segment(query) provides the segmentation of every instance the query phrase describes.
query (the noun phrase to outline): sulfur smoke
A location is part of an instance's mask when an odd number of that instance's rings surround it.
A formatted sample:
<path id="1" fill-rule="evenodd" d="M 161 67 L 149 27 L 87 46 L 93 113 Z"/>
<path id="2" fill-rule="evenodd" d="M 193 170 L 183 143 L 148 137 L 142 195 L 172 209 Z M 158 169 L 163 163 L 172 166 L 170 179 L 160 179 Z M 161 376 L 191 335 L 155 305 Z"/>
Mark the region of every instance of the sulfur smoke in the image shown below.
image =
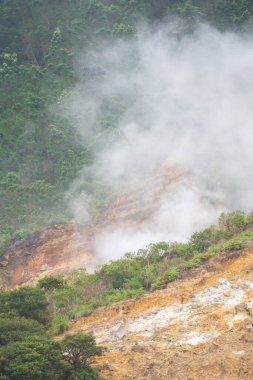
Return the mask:
<path id="1" fill-rule="evenodd" d="M 90 55 L 81 54 L 77 63 L 77 70 L 80 76 L 80 82 L 67 98 L 64 105 L 67 116 L 78 126 L 85 142 L 96 141 L 96 156 L 93 164 L 82 172 L 71 188 L 73 196 L 72 205 L 80 221 L 88 221 L 89 196 L 85 193 L 78 197 L 76 191 L 87 178 L 105 186 L 113 191 L 129 191 L 139 186 L 165 163 L 169 166 L 182 169 L 190 179 L 183 182 L 174 192 L 163 197 L 160 201 L 148 224 L 139 230 L 128 226 L 107 228 L 94 238 L 94 246 L 99 256 L 104 260 L 115 258 L 127 251 L 137 249 L 157 240 L 185 240 L 196 230 L 214 222 L 221 211 L 240 209 L 249 212 L 253 207 L 253 68 L 253 40 L 251 34 L 222 33 L 206 25 L 201 25 L 189 35 L 178 33 L 179 26 L 168 25 L 153 29 L 141 25 L 134 40 L 100 44 L 93 62 L 95 78 L 89 82 L 82 79 L 82 74 L 89 69 Z M 106 112 L 117 103 L 114 131 L 107 132 Z M 105 126 L 101 128 L 103 115 Z"/>

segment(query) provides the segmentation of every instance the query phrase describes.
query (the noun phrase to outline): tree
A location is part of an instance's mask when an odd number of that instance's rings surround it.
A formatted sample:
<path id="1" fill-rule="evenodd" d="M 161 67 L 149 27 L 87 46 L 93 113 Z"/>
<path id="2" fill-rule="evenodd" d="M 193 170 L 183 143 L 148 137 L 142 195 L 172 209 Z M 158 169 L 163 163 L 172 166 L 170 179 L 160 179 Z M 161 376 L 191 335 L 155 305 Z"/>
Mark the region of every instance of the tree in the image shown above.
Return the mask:
<path id="1" fill-rule="evenodd" d="M 36 321 L 24 318 L 16 317 L 9 318 L 5 317 L 0 317 L 0 346 L 2 346 L 12 342 L 15 342 L 25 340 L 30 336 L 35 336 L 41 335 L 39 336 L 45 335 L 45 329 L 43 325 Z"/>
<path id="2" fill-rule="evenodd" d="M 63 47 L 62 38 L 62 36 L 60 28 L 56 28 L 53 33 L 50 46 L 48 53 L 45 57 L 47 67 L 57 74 L 63 74 L 67 75 L 72 74 L 71 64 L 71 60 L 72 54 L 67 48 Z"/>
<path id="3" fill-rule="evenodd" d="M 98 346 L 96 344 L 95 337 L 92 335 L 79 333 L 75 335 L 67 335 L 61 343 L 63 355 L 64 359 L 73 366 L 74 369 L 77 370 L 84 368 L 90 368 L 89 366 L 95 356 L 101 356 L 105 350 L 104 347 Z"/>
<path id="4" fill-rule="evenodd" d="M 48 276 L 41 279 L 38 282 L 38 287 L 45 290 L 46 291 L 51 292 L 56 289 L 59 289 L 64 288 L 65 284 L 65 280 L 64 280 L 63 276 Z"/>
<path id="5" fill-rule="evenodd" d="M 186 0 L 182 8 L 179 8 L 179 12 L 180 16 L 181 16 L 190 23 L 194 23 L 202 18 L 203 15 L 200 8 L 193 5 L 191 1 L 190 0 Z"/>
<path id="6" fill-rule="evenodd" d="M 36 320 L 41 323 L 48 324 L 49 322 L 48 302 L 46 297 L 44 291 L 38 288 L 33 287 L 23 287 L 10 291 L 0 293 L 0 309 L 2 313 L 9 313 L 16 314 L 20 316 Z"/>
<path id="7" fill-rule="evenodd" d="M 232 211 L 234 212 L 226 213 L 222 213 L 219 218 L 219 227 L 224 228 L 233 233 L 242 231 L 245 229 L 247 222 L 247 217 L 245 213 L 240 211 Z"/>
<path id="8" fill-rule="evenodd" d="M 0 54 L 0 78 L 6 78 L 13 74 L 17 73 L 18 69 L 17 60 L 17 54 L 15 53 L 4 53 Z"/>
<path id="9" fill-rule="evenodd" d="M 203 230 L 202 231 L 193 233 L 190 240 L 190 245 L 192 249 L 196 251 L 201 252 L 205 251 L 212 243 L 211 240 L 213 232 L 212 228 L 207 228 Z"/>
<path id="10" fill-rule="evenodd" d="M 54 380 L 63 380 L 67 371 L 67 367 L 62 360 L 61 355 L 61 351 L 59 343 L 54 342 L 49 339 L 40 337 L 30 337 L 26 340 L 17 342 L 12 342 L 0 348 L 0 376 L 9 380 L 43 380 L 47 379 Z"/>

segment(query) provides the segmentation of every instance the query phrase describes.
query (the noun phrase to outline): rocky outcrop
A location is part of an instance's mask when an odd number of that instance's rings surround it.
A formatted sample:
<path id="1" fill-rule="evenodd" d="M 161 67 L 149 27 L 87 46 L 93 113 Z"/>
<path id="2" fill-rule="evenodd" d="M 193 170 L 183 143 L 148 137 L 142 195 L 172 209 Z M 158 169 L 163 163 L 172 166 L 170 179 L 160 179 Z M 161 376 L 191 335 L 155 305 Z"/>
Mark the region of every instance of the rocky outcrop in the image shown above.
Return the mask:
<path id="1" fill-rule="evenodd" d="M 67 225 L 57 225 L 48 229 L 41 233 L 34 234 L 24 241 L 19 241 L 14 244 L 7 250 L 0 263 L 2 275 L 5 279 L 5 286 L 12 286 L 34 282 L 39 278 L 47 274 L 67 273 L 72 270 L 88 263 L 91 257 L 91 251 L 89 247 L 89 240 L 92 233 L 92 227 L 87 226 Z"/>
<path id="2" fill-rule="evenodd" d="M 94 256 L 93 243 L 98 233 L 109 226 L 112 229 L 119 226 L 136 228 L 147 222 L 152 214 L 160 198 L 165 194 L 169 194 L 183 180 L 183 175 L 177 170 L 165 167 L 161 172 L 144 183 L 142 188 L 130 193 L 120 196 L 103 214 L 98 222 L 91 225 L 82 226 L 73 224 L 67 225 L 57 225 L 47 229 L 42 233 L 33 234 L 24 241 L 18 241 L 10 247 L 0 259 L 0 279 L 2 279 L 2 286 L 14 286 L 26 283 L 36 282 L 40 278 L 46 275 L 62 273 L 65 274 L 74 269 L 87 266 Z"/>
<path id="3" fill-rule="evenodd" d="M 200 268 L 188 271 L 182 279 L 169 284 L 167 288 L 144 296 L 140 299 L 129 300 L 98 309 L 89 316 L 80 319 L 72 324 L 70 331 L 74 333 L 81 331 L 94 333 L 98 343 L 107 347 L 108 351 L 104 357 L 98 359 L 97 364 L 101 370 L 101 379 L 124 380 L 136 379 L 141 380 L 204 380 L 251 380 L 253 376 L 253 251 L 252 245 L 247 250 L 238 252 L 222 253 L 208 261 Z"/>

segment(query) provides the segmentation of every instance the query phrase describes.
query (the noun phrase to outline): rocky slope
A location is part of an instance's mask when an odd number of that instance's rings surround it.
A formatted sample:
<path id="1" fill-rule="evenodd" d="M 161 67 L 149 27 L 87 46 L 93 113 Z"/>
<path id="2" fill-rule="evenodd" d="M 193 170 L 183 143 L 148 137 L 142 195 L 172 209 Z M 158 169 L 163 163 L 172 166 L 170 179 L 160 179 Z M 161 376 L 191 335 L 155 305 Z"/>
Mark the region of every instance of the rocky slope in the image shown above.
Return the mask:
<path id="1" fill-rule="evenodd" d="M 2 286 L 14 286 L 26 283 L 36 282 L 37 279 L 46 275 L 62 273 L 67 273 L 71 270 L 80 267 L 80 262 L 84 266 L 89 260 L 91 255 L 89 245 L 89 240 L 93 230 L 91 226 L 63 225 L 57 225 L 47 229 L 41 233 L 37 233 L 32 235 L 24 241 L 18 241 L 9 248 L 1 259 L 0 264 L 0 277 L 2 280 Z"/>
<path id="2" fill-rule="evenodd" d="M 54 226 L 41 233 L 34 234 L 24 241 L 18 241 L 10 247 L 0 259 L 0 278 L 2 282 L 2 286 L 14 286 L 26 283 L 35 282 L 37 279 L 50 274 L 67 273 L 71 270 L 88 265 L 92 261 L 94 253 L 93 243 L 98 233 L 108 228 L 132 226 L 132 228 L 139 227 L 148 222 L 157 204 L 162 197 L 167 196 L 169 197 L 171 193 L 182 181 L 184 176 L 179 170 L 163 167 L 159 173 L 145 182 L 142 187 L 134 192 L 125 194 L 119 197 L 104 213 L 98 222 L 90 225 L 83 226 L 73 225 L 60 225 Z"/>
<path id="3" fill-rule="evenodd" d="M 80 319 L 72 324 L 70 331 L 73 333 L 81 331 L 94 333 L 98 343 L 107 347 L 108 351 L 104 357 L 98 359 L 96 364 L 101 370 L 101 379 L 122 380 L 136 379 L 141 380 L 215 380 L 249 380 L 253 377 L 253 246 L 251 242 L 245 251 L 224 252 L 211 259 L 199 268 L 190 270 L 185 272 L 185 278 L 169 284 L 166 289 L 154 292 L 135 300 L 129 300 L 96 310 L 92 315 Z"/>

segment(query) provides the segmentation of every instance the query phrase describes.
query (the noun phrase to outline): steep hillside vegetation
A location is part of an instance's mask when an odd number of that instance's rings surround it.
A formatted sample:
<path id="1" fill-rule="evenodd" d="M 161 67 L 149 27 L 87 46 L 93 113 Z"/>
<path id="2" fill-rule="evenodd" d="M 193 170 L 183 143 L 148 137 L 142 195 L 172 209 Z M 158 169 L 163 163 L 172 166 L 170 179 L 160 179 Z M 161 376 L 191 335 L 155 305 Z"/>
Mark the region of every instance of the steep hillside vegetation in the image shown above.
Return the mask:
<path id="1" fill-rule="evenodd" d="M 168 283 L 184 276 L 188 269 L 195 267 L 220 252 L 239 251 L 246 247 L 253 240 L 253 223 L 252 214 L 247 215 L 240 211 L 220 215 L 218 225 L 209 227 L 192 235 L 187 243 L 173 242 L 162 242 L 154 243 L 136 252 L 127 252 L 122 259 L 99 266 L 93 274 L 88 274 L 85 268 L 90 262 L 96 263 L 92 249 L 91 238 L 95 231 L 94 227 L 58 226 L 32 237 L 12 248 L 15 253 L 8 251 L 1 264 L 2 268 L 0 274 L 2 289 L 22 284 L 38 282 L 41 286 L 50 292 L 50 301 L 55 312 L 54 321 L 55 331 L 60 331 L 68 327 L 68 321 L 84 314 L 89 314 L 94 308 L 151 290 L 163 288 Z M 58 276 L 61 285 L 59 289 L 56 280 L 56 288 L 54 288 L 54 277 L 48 276 L 72 273 L 64 280 Z M 74 272 L 73 268 L 80 268 Z"/>
<path id="2" fill-rule="evenodd" d="M 94 247 L 98 235 L 108 228 L 112 229 L 119 228 L 125 229 L 130 228 L 136 231 L 149 222 L 161 198 L 165 196 L 171 196 L 173 189 L 177 189 L 184 177 L 178 170 L 174 170 L 170 168 L 163 168 L 156 176 L 143 183 L 142 187 L 131 193 L 124 194 L 120 197 L 103 212 L 96 222 L 84 225 L 72 224 L 60 224 L 52 226 L 41 232 L 31 234 L 25 239 L 21 237 L 8 247 L 0 259 L 0 277 L 5 285 L 13 286 L 37 281 L 40 278 L 50 274 L 66 274 L 74 269 L 86 266 L 94 267 L 101 261 Z"/>
<path id="3" fill-rule="evenodd" d="M 63 117 L 59 106 L 78 79 L 88 84 L 99 81 L 101 74 L 93 55 L 100 40 L 134 39 L 136 23 L 143 18 L 154 25 L 172 15 L 184 18 L 189 28 L 185 31 L 190 32 L 198 20 L 209 21 L 220 29 L 241 29 L 249 19 L 252 9 L 252 2 L 247 0 L 234 1 L 226 0 L 212 1 L 128 1 L 69 1 L 28 0 L 24 1 L 8 0 L 0 3 L 0 77 L 1 81 L 0 92 L 1 113 L 0 126 L 0 254 L 12 242 L 20 239 L 53 223 L 64 223 L 70 220 L 73 216 L 67 206 L 68 202 L 66 191 L 80 169 L 85 165 L 91 163 L 97 149 L 96 144 L 101 132 L 106 131 L 107 140 L 111 140 L 120 113 L 124 105 L 121 100 L 108 100 L 97 126 L 88 140 L 84 142 L 80 137 L 73 120 Z M 80 191 L 85 191 L 92 199 L 91 213 L 96 217 L 107 203 L 111 195 L 107 189 L 102 188 L 88 180 Z M 90 54 L 90 64 L 80 78 L 80 74 L 75 71 L 76 55 L 80 50 Z"/>

